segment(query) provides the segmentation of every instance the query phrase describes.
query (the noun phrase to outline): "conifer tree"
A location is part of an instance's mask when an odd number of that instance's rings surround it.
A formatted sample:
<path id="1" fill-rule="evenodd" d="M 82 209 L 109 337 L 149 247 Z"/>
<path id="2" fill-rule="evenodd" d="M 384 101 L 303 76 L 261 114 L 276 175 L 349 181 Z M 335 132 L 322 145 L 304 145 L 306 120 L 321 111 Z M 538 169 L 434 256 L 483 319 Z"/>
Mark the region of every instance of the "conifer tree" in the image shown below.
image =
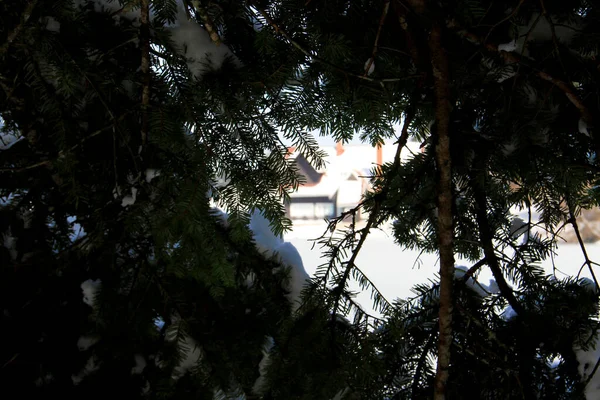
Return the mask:
<path id="1" fill-rule="evenodd" d="M 10 0 L 0 3 L 0 199 L 0 291 L 1 319 L 0 378 L 8 398 L 87 397 L 249 399 L 596 398 L 600 381 L 595 355 L 599 287 L 576 219 L 582 210 L 598 205 L 598 149 L 600 10 L 593 1 L 333 0 L 130 0 Z M 329 229 L 320 241 L 326 261 L 308 281 L 297 253 L 280 235 L 291 226 L 283 206 L 302 180 L 286 152 L 289 141 L 316 167 L 325 162 L 311 131 L 345 142 L 357 135 L 374 146 L 394 137 L 398 147 L 394 161 L 372 169 L 372 189 L 355 208 L 329 221 Z M 388 302 L 362 271 L 356 260 L 370 232 L 393 220 L 395 241 L 401 246 L 440 254 L 440 281 L 415 287 L 415 297 Z M 550 256 L 566 227 L 574 229 L 592 279 L 546 277 L 538 262 Z M 370 292 L 382 317 L 369 315 L 357 304 L 349 287 L 351 279 Z M 422 151 L 403 163 L 401 155 L 409 138 L 423 142 Z M 509 212 L 514 206 L 541 213 L 541 221 L 515 219 Z M 489 268 L 496 284 L 487 287 L 476 280 L 479 270 Z M 473 261 L 471 268 L 454 268 L 455 255 Z M 360 211 L 369 215 L 365 226 L 359 229 L 353 220 Z"/>

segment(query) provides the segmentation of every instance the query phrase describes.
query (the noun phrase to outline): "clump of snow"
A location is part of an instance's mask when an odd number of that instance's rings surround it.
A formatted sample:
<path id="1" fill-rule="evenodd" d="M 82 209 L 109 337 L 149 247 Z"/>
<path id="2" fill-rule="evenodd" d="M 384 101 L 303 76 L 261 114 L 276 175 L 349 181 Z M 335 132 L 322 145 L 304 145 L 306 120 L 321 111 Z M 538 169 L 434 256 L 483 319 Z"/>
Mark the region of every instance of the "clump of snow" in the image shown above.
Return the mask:
<path id="1" fill-rule="evenodd" d="M 233 56 L 228 47 L 223 44 L 216 45 L 211 39 L 207 31 L 199 24 L 194 20 L 189 20 L 182 1 L 178 0 L 178 12 L 176 22 L 166 27 L 171 34 L 171 38 L 180 54 L 186 58 L 188 67 L 193 76 L 199 79 L 206 72 L 213 68 L 217 69 L 221 67 L 225 59 Z"/>
<path id="2" fill-rule="evenodd" d="M 512 219 L 511 224 L 509 230 L 509 234 L 512 239 L 515 239 L 528 232 L 528 228 L 529 224 L 522 219 L 518 217 L 516 217 Z"/>
<path id="3" fill-rule="evenodd" d="M 52 374 L 48 373 L 42 377 L 40 377 L 34 382 L 37 387 L 40 387 L 46 384 L 47 384 L 51 383 L 54 379 L 54 377 Z"/>
<path id="4" fill-rule="evenodd" d="M 137 192 L 138 191 L 137 188 L 133 187 L 131 189 L 131 195 L 128 195 L 123 198 L 121 203 L 122 207 L 126 207 L 134 204 L 136 200 Z"/>
<path id="5" fill-rule="evenodd" d="M 222 210 L 216 207 L 212 207 L 214 208 L 211 208 L 210 213 L 218 218 L 224 227 L 228 227 L 229 225 L 228 219 L 228 215 Z"/>
<path id="6" fill-rule="evenodd" d="M 500 292 L 499 286 L 498 286 L 497 282 L 493 279 L 489 279 L 489 283 L 487 286 L 487 291 L 491 294 L 499 294 Z"/>
<path id="7" fill-rule="evenodd" d="M 87 235 L 86 234 L 86 233 L 82 226 L 78 223 L 77 222 L 77 218 L 74 216 L 69 216 L 67 217 L 67 221 L 71 226 L 71 232 L 69 233 L 69 237 L 72 242 L 73 242 Z"/>
<path id="8" fill-rule="evenodd" d="M 595 343 L 586 351 L 580 348 L 575 347 L 574 349 L 579 366 L 578 367 L 578 371 L 583 381 L 590 380 L 585 389 L 585 395 L 587 400 L 595 400 L 600 399 L 600 371 L 595 371 L 594 375 L 590 378 L 589 378 L 592 373 L 600 357 L 600 335 L 595 341 Z"/>
<path id="9" fill-rule="evenodd" d="M 259 372 L 259 376 L 256 380 L 251 391 L 255 394 L 260 395 L 264 390 L 265 381 L 266 377 L 266 372 L 269 364 L 270 358 L 270 353 L 274 345 L 274 341 L 272 337 L 267 337 L 264 345 L 262 350 L 263 356 L 259 364 L 258 368 Z"/>
<path id="10" fill-rule="evenodd" d="M 85 336 L 81 336 L 78 340 L 77 344 L 79 351 L 84 351 L 88 350 L 88 349 L 99 341 L 99 339 L 97 336 L 87 335 Z"/>
<path id="11" fill-rule="evenodd" d="M 498 51 L 502 51 L 509 52 L 515 51 L 517 48 L 517 43 L 514 39 L 513 41 L 504 44 L 500 44 L 498 47 Z"/>
<path id="12" fill-rule="evenodd" d="M 515 152 L 516 148 L 517 150 L 517 146 L 514 142 L 510 142 L 501 146 L 501 150 L 503 155 L 506 156 L 508 156 Z"/>
<path id="13" fill-rule="evenodd" d="M 24 137 L 16 133 L 12 133 L 0 132 L 0 150 L 7 150 L 20 141 L 24 139 Z"/>
<path id="14" fill-rule="evenodd" d="M 83 302 L 93 308 L 95 307 L 95 297 L 97 292 L 101 285 L 101 279 L 94 280 L 88 279 L 81 284 L 81 288 L 83 293 Z"/>
<path id="15" fill-rule="evenodd" d="M 172 40 L 179 54 L 186 58 L 188 67 L 193 76 L 199 79 L 211 69 L 219 69 L 227 57 L 237 61 L 227 46 L 221 43 L 217 44 L 212 41 L 208 33 L 199 23 L 192 19 L 188 19 L 188 15 L 186 11 L 186 6 L 182 0 L 177 0 L 178 13 L 174 22 L 165 26 L 166 30 L 170 32 Z M 98 0 L 75 0 L 78 5 L 83 6 L 89 2 L 93 3 L 95 12 L 110 13 L 117 24 L 123 19 L 129 20 L 134 27 L 140 27 L 140 7 L 123 7 L 118 1 Z M 154 22 L 154 14 L 151 9 L 150 20 Z"/>
<path id="16" fill-rule="evenodd" d="M 366 75 L 371 75 L 374 71 L 375 67 L 375 63 L 373 59 L 371 58 L 370 58 L 365 62 L 363 70 L 368 74 Z M 367 69 L 368 67 L 368 71 Z"/>
<path id="17" fill-rule="evenodd" d="M 135 366 L 131 369 L 131 374 L 137 375 L 142 374 L 147 364 L 145 359 L 142 355 L 136 354 L 134 356 Z"/>
<path id="18" fill-rule="evenodd" d="M 44 18 L 46 22 L 46 30 L 53 32 L 60 32 L 60 23 L 56 19 L 51 16 L 48 16 Z"/>
<path id="19" fill-rule="evenodd" d="M 195 340 L 186 335 L 185 340 L 184 348 L 185 352 L 185 357 L 178 366 L 174 370 L 173 378 L 176 379 L 182 376 L 189 370 L 195 368 L 202 355 L 201 349 L 195 341 Z"/>
<path id="20" fill-rule="evenodd" d="M 18 253 L 16 247 L 17 238 L 13 237 L 10 229 L 9 227 L 9 230 L 3 234 L 3 245 L 9 252 L 10 256 L 13 261 L 17 259 Z"/>
<path id="21" fill-rule="evenodd" d="M 481 283 L 472 277 L 470 277 L 465 281 L 465 286 L 473 291 L 483 298 L 491 294 L 499 293 L 499 289 L 497 284 L 494 279 L 490 279 L 488 285 Z M 459 265 L 455 267 L 455 275 L 454 273 L 456 279 L 463 279 L 463 278 L 468 270 L 466 266 Z"/>
<path id="22" fill-rule="evenodd" d="M 150 390 L 150 384 L 147 380 L 144 386 L 141 390 L 141 394 L 144 396 L 148 394 Z"/>
<path id="23" fill-rule="evenodd" d="M 121 190 L 119 186 L 115 186 L 112 193 L 113 193 L 114 200 L 115 199 L 117 199 L 120 195 L 121 197 Z"/>
<path id="24" fill-rule="evenodd" d="M 285 242 L 281 237 L 274 234 L 271 229 L 268 221 L 258 210 L 252 214 L 249 226 L 253 233 L 256 248 L 267 257 L 273 257 L 278 260 L 281 264 L 290 268 L 289 273 L 289 281 L 287 289 L 288 292 L 287 297 L 292 305 L 292 310 L 296 311 L 300 304 L 301 293 L 310 278 L 304 267 L 300 254 L 294 245 L 289 242 Z"/>
<path id="25" fill-rule="evenodd" d="M 160 330 L 164 327 L 165 323 L 165 322 L 162 318 L 158 317 L 153 320 L 154 325 Z"/>
<path id="26" fill-rule="evenodd" d="M 134 82 L 128 79 L 126 79 L 121 81 L 121 86 L 129 96 L 134 96 L 136 92 Z"/>
<path id="27" fill-rule="evenodd" d="M 598 292 L 598 288 L 595 283 L 595 282 L 590 279 L 586 277 L 582 278 L 581 279 L 581 286 L 582 286 L 593 293 L 597 293 Z"/>
<path id="28" fill-rule="evenodd" d="M 514 318 L 518 315 L 514 309 L 509 304 L 502 314 L 502 318 L 506 321 L 508 321 Z"/>
<path id="29" fill-rule="evenodd" d="M 258 251 L 262 253 L 266 253 L 271 257 L 273 254 L 273 250 L 283 242 L 282 237 L 275 235 L 272 231 L 268 220 L 264 217 L 260 211 L 255 211 L 251 216 L 249 227 L 253 234 L 255 245 Z"/>
<path id="30" fill-rule="evenodd" d="M 459 278 L 461 278 L 465 275 L 468 270 L 468 267 L 461 265 L 456 265 L 455 268 L 455 274 L 454 272 L 455 278 L 461 279 Z"/>
<path id="31" fill-rule="evenodd" d="M 510 65 L 505 68 L 502 69 L 499 73 L 497 79 L 496 79 L 498 83 L 501 83 L 517 75 L 517 72 L 515 68 L 511 65 Z"/>
<path id="32" fill-rule="evenodd" d="M 147 183 L 150 183 L 152 180 L 160 175 L 160 170 L 154 169 L 149 169 L 151 168 L 145 170 L 145 179 Z"/>
<path id="33" fill-rule="evenodd" d="M 579 119 L 578 126 L 578 128 L 579 132 L 589 137 L 590 137 L 589 131 L 588 130 L 588 126 L 586 122 L 582 119 Z"/>
<path id="34" fill-rule="evenodd" d="M 95 355 L 93 355 L 88 359 L 86 364 L 82 370 L 76 375 L 72 375 L 71 379 L 74 385 L 78 385 L 84 378 L 93 373 L 99 369 L 99 363 Z"/>
<path id="35" fill-rule="evenodd" d="M 330 400 L 341 400 L 345 398 L 348 393 L 350 393 L 351 389 L 348 387 L 345 388 L 337 392 L 336 395 Z"/>

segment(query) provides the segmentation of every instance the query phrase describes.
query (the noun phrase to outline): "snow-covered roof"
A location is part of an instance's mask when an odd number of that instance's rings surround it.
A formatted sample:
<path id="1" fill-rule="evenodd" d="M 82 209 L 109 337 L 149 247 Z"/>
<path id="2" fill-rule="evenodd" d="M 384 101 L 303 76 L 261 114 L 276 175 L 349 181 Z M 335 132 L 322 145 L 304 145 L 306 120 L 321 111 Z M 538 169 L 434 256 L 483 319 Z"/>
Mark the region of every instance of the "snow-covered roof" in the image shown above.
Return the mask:
<path id="1" fill-rule="evenodd" d="M 298 198 L 321 197 L 326 197 L 332 199 L 335 195 L 340 185 L 340 181 L 331 177 L 332 176 L 324 175 L 319 183 L 315 185 L 309 186 L 300 186 L 297 191 L 290 194 L 290 198 Z"/>

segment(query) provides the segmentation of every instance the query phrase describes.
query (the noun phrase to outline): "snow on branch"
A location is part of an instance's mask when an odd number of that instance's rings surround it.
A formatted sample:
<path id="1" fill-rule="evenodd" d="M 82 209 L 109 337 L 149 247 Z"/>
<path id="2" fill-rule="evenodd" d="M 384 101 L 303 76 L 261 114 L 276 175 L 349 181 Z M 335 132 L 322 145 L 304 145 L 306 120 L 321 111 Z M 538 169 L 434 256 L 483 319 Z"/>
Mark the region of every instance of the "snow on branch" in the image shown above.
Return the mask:
<path id="1" fill-rule="evenodd" d="M 204 10 L 193 2 L 195 11 L 204 22 L 203 25 L 189 16 L 188 5 L 182 0 L 177 0 L 177 13 L 175 21 L 164 25 L 165 30 L 170 33 L 177 52 L 186 59 L 189 70 L 195 78 L 201 79 L 204 74 L 212 69 L 219 69 L 226 59 L 231 59 L 239 65 L 239 62 L 228 47 L 222 43 L 214 25 L 208 18 Z M 81 7 L 92 4 L 94 12 L 110 14 L 118 25 L 122 19 L 128 20 L 134 27 L 142 27 L 142 17 L 140 8 L 129 5 L 123 6 L 116 0 L 75 0 L 75 5 Z M 151 24 L 157 24 L 156 14 L 150 8 L 149 19 Z"/>
<path id="2" fill-rule="evenodd" d="M 482 46 L 489 51 L 499 54 L 506 62 L 520 64 L 525 63 L 528 59 L 513 51 L 513 46 L 507 45 L 498 45 L 487 42 L 481 37 L 460 26 L 457 22 L 453 20 L 446 25 L 452 29 L 460 36 L 472 42 Z M 593 115 L 576 92 L 572 84 L 561 80 L 544 71 L 533 68 L 531 68 L 537 75 L 541 79 L 551 83 L 561 90 L 567 98 L 579 111 L 584 122 L 593 128 Z"/>

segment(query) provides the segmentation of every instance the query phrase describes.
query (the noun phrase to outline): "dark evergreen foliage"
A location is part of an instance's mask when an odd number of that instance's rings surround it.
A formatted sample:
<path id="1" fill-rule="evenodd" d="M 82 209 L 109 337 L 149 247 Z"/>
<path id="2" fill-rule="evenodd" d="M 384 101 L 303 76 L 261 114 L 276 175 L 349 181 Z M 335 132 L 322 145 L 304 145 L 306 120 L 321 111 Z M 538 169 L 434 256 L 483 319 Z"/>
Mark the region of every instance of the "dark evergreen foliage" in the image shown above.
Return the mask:
<path id="1" fill-rule="evenodd" d="M 416 286 L 414 298 L 388 302 L 354 261 L 369 232 L 392 220 L 396 243 L 431 253 L 437 250 L 436 176 L 433 75 L 427 41 L 434 20 L 443 24 L 443 45 L 450 64 L 452 100 L 451 127 L 455 252 L 475 264 L 469 274 L 491 267 L 501 292 L 480 295 L 467 278 L 456 278 L 451 368 L 446 397 L 491 399 L 582 398 L 586 382 L 578 374 L 574 348 L 594 345 L 598 324 L 598 283 L 545 276 L 538 263 L 552 253 L 563 229 L 585 209 L 598 205 L 600 70 L 600 8 L 593 1 L 425 1 L 426 13 L 414 13 L 416 1 L 332 0 L 185 1 L 188 15 L 232 51 L 222 65 L 208 58 L 202 76 L 194 76 L 168 29 L 179 18 L 176 0 L 152 0 L 150 102 L 144 106 L 140 23 L 123 15 L 140 7 L 140 1 L 112 1 L 123 9 L 110 13 L 99 10 L 100 1 L 42 0 L 0 2 L 0 110 L 2 138 L 19 140 L 0 148 L 0 381 L 6 398 L 103 398 L 116 395 L 129 398 L 414 399 L 431 398 L 437 349 L 439 286 L 435 281 Z M 282 204 L 300 182 L 282 137 L 318 167 L 324 162 L 311 130 L 343 142 L 357 135 L 373 145 L 395 136 L 401 151 L 409 136 L 423 142 L 423 152 L 373 169 L 372 190 L 355 209 L 330 222 L 330 229 L 321 239 L 325 261 L 304 293 L 303 307 L 293 313 L 286 295 L 287 271 L 255 249 L 248 226 L 250 212 L 261 209 L 278 235 L 290 227 Z M 513 205 L 540 211 L 545 237 L 514 233 L 509 210 Z M 382 318 L 367 314 L 354 300 L 350 280 L 369 290 Z M 101 281 L 93 307 L 82 301 L 82 282 Z M 264 347 L 272 340 L 263 389 L 255 390 Z M 353 219 L 360 210 L 369 214 L 367 225 L 360 229 Z M 212 203 L 226 207 L 229 217 L 225 224 Z M 192 353 L 194 368 L 181 371 L 181 363 Z M 337 228 L 348 217 L 354 222 L 347 228 Z M 142 134 L 145 120 L 149 127 L 147 142 Z M 515 49 L 497 46 L 514 40 Z M 509 304 L 518 315 L 506 317 Z M 588 259 L 584 269 L 598 266 Z"/>

